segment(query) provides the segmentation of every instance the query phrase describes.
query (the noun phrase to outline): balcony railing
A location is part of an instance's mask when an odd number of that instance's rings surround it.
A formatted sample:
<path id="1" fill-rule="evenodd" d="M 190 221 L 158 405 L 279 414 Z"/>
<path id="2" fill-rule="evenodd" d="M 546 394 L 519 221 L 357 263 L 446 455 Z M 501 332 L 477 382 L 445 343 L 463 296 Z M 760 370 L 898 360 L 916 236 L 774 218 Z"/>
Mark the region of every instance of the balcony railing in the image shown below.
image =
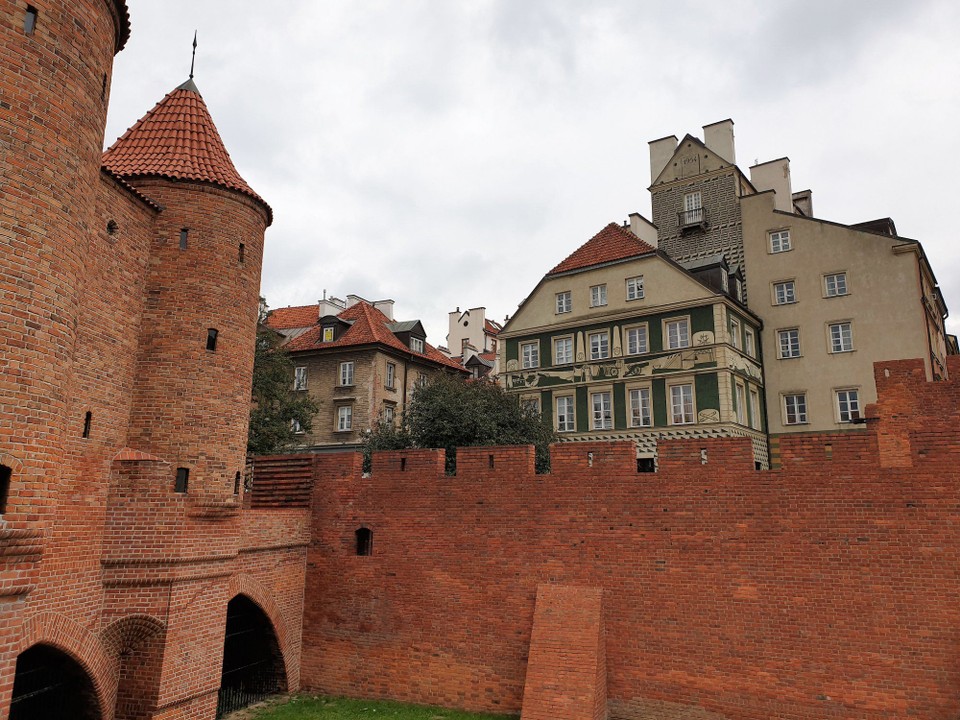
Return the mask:
<path id="1" fill-rule="evenodd" d="M 701 208 L 685 210 L 678 213 L 678 224 L 681 230 L 685 230 L 693 228 L 706 228 L 707 218 L 705 208 Z"/>

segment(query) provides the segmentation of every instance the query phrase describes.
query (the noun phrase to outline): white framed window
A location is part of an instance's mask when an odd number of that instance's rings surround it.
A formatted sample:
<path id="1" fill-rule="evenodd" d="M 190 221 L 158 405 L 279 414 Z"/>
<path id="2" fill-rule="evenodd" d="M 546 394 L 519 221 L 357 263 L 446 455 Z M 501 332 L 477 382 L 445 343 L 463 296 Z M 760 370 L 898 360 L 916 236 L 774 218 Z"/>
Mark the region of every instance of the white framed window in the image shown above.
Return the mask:
<path id="1" fill-rule="evenodd" d="M 426 374 L 422 372 L 418 372 L 417 375 L 414 386 L 416 388 L 424 387 L 427 383 L 428 379 Z"/>
<path id="2" fill-rule="evenodd" d="M 354 383 L 354 361 L 348 361 L 339 363 L 339 386 L 352 386 Z"/>
<path id="3" fill-rule="evenodd" d="M 342 405 L 337 408 L 337 432 L 343 432 L 352 430 L 352 405 Z"/>
<path id="4" fill-rule="evenodd" d="M 390 425 L 394 424 L 395 418 L 395 406 L 391 404 L 385 404 L 383 408 L 383 422 Z"/>
<path id="5" fill-rule="evenodd" d="M 749 328 L 744 328 L 744 336 L 745 342 L 744 344 L 746 353 L 750 356 L 756 358 L 756 344 L 754 331 Z"/>
<path id="6" fill-rule="evenodd" d="M 322 327 L 322 342 L 332 342 L 334 339 L 334 327 L 330 326 Z"/>
<path id="7" fill-rule="evenodd" d="M 648 339 L 648 326 L 643 324 L 627 328 L 625 332 L 626 338 L 626 353 L 629 355 L 643 354 L 649 352 Z"/>
<path id="8" fill-rule="evenodd" d="M 613 429 L 612 401 L 610 392 L 597 392 L 591 394 L 592 418 L 592 427 L 594 430 Z"/>
<path id="9" fill-rule="evenodd" d="M 411 337 L 409 343 L 410 349 L 414 351 L 422 354 L 424 351 L 424 340 L 420 338 L 415 337 Z"/>
<path id="10" fill-rule="evenodd" d="M 554 348 L 554 364 L 557 365 L 569 364 L 573 362 L 573 339 L 570 337 L 564 337 L 560 338 L 555 338 L 553 342 Z"/>
<path id="11" fill-rule="evenodd" d="M 643 275 L 629 278 L 626 279 L 626 298 L 628 301 L 642 299 L 644 298 L 644 292 Z"/>
<path id="12" fill-rule="evenodd" d="M 567 313 L 572 311 L 572 298 L 571 291 L 565 291 L 556 293 L 556 313 L 558 314 Z"/>
<path id="13" fill-rule="evenodd" d="M 694 413 L 694 407 L 693 386 L 689 383 L 684 384 L 674 385 L 669 387 L 671 407 L 671 424 L 690 424 L 695 422 Z"/>
<path id="14" fill-rule="evenodd" d="M 599 307 L 607 305 L 607 289 L 605 284 L 593 286 L 590 288 L 591 296 L 591 307 Z"/>
<path id="15" fill-rule="evenodd" d="M 774 305 L 779 305 L 795 303 L 796 299 L 795 281 L 790 280 L 778 282 L 773 284 Z"/>
<path id="16" fill-rule="evenodd" d="M 291 427 L 291 431 L 295 434 L 304 434 L 304 430 L 299 421 L 293 418 L 290 422 Z"/>
<path id="17" fill-rule="evenodd" d="M 688 347 L 690 343 L 689 318 L 678 318 L 680 319 L 664 320 L 664 334 L 667 340 L 666 344 L 668 349 L 676 349 Z"/>
<path id="18" fill-rule="evenodd" d="M 760 429 L 761 425 L 760 406 L 760 402 L 759 393 L 757 389 L 751 387 L 749 392 L 750 396 L 750 427 L 754 429 Z"/>
<path id="19" fill-rule="evenodd" d="M 846 272 L 824 275 L 824 291 L 825 297 L 834 297 L 846 295 L 848 291 L 847 286 Z"/>
<path id="20" fill-rule="evenodd" d="M 539 341 L 520 343 L 521 365 L 523 369 L 535 368 L 539 367 Z"/>
<path id="21" fill-rule="evenodd" d="M 689 193 L 684 195 L 683 216 L 683 220 L 682 225 L 696 224 L 703 221 L 702 197 L 700 191 Z"/>
<path id="22" fill-rule="evenodd" d="M 574 432 L 576 428 L 575 421 L 575 402 L 573 396 L 561 396 L 556 398 L 556 408 L 557 432 Z"/>
<path id="23" fill-rule="evenodd" d="M 540 396 L 526 396 L 521 398 L 521 408 L 527 413 L 539 415 L 541 414 Z"/>
<path id="24" fill-rule="evenodd" d="M 735 385 L 735 402 L 736 406 L 735 410 L 737 423 L 743 425 L 747 424 L 746 390 L 743 384 L 737 382 Z"/>
<path id="25" fill-rule="evenodd" d="M 388 389 L 394 389 L 396 382 L 396 365 L 391 362 L 387 362 L 386 366 L 385 387 Z"/>
<path id="26" fill-rule="evenodd" d="M 859 418 L 860 414 L 859 394 L 857 389 L 842 389 L 835 391 L 836 407 L 838 421 L 842 423 L 848 423 Z"/>
<path id="27" fill-rule="evenodd" d="M 307 389 L 307 366 L 295 366 L 294 389 L 296 391 L 303 391 Z"/>
<path id="28" fill-rule="evenodd" d="M 630 416 L 630 427 L 649 427 L 653 425 L 652 418 L 651 391 L 649 387 L 643 387 L 629 390 Z"/>
<path id="29" fill-rule="evenodd" d="M 804 424 L 808 423 L 807 412 L 806 397 L 805 393 L 783 394 L 784 414 L 784 422 L 788 425 Z"/>
<path id="30" fill-rule="evenodd" d="M 776 253 L 785 252 L 792 249 L 790 234 L 789 230 L 777 230 L 769 233 L 770 247 L 770 253 Z"/>
<path id="31" fill-rule="evenodd" d="M 792 328 L 777 331 L 779 357 L 782 359 L 800 357 L 801 353 L 799 335 L 799 328 Z"/>
<path id="32" fill-rule="evenodd" d="M 721 284 L 723 292 L 729 292 L 729 275 L 725 272 L 721 274 Z"/>
<path id="33" fill-rule="evenodd" d="M 735 296 L 738 301 L 743 302 L 743 283 L 740 277 L 736 276 L 734 281 L 735 285 Z"/>
<path id="34" fill-rule="evenodd" d="M 731 318 L 730 323 L 730 327 L 731 343 L 735 348 L 740 349 L 741 347 L 741 325 L 739 320 L 735 318 Z"/>
<path id="35" fill-rule="evenodd" d="M 607 332 L 598 332 L 589 334 L 590 352 L 590 359 L 593 360 L 605 359 L 609 357 L 609 336 Z"/>
<path id="36" fill-rule="evenodd" d="M 853 350 L 852 333 L 852 324 L 848 321 L 843 322 L 833 323 L 829 324 L 830 348 L 830 352 L 834 353 L 849 352 Z"/>

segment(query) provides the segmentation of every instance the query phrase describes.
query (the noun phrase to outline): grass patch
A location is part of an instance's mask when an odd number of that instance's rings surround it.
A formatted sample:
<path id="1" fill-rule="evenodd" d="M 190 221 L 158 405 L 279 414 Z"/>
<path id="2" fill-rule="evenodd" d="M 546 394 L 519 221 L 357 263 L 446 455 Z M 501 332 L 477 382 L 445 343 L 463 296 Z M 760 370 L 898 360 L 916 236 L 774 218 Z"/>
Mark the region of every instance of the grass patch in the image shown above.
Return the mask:
<path id="1" fill-rule="evenodd" d="M 380 717 L 386 720 L 510 720 L 520 717 L 515 715 L 500 715 L 469 713 L 455 710 L 418 706 L 385 701 L 375 701 L 303 695 L 298 695 L 250 714 L 251 720 L 373 720 Z"/>

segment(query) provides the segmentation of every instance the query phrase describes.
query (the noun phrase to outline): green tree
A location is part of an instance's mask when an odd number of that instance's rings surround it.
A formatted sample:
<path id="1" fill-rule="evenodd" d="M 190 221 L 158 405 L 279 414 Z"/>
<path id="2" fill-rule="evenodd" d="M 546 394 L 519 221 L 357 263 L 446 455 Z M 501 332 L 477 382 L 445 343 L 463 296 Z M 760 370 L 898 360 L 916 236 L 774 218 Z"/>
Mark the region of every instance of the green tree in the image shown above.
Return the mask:
<path id="1" fill-rule="evenodd" d="M 516 397 L 509 395 L 498 384 L 484 380 L 468 380 L 446 374 L 438 374 L 416 390 L 398 426 L 380 423 L 368 434 L 364 446 L 365 461 L 368 467 L 373 452 L 411 447 L 445 449 L 447 471 L 455 471 L 455 448 L 459 446 L 474 446 L 531 444 L 535 446 L 537 471 L 542 472 L 549 468 L 549 444 L 555 440 L 555 433 L 542 419 L 538 412 L 520 405 Z"/>
<path id="2" fill-rule="evenodd" d="M 250 416 L 247 452 L 253 454 L 269 454 L 281 452 L 295 442 L 294 420 L 305 433 L 310 431 L 313 418 L 319 409 L 315 401 L 305 393 L 292 393 L 294 367 L 289 355 L 281 345 L 283 337 L 266 326 L 268 310 L 265 300 L 261 297 L 253 373 L 252 394 L 253 401 Z"/>

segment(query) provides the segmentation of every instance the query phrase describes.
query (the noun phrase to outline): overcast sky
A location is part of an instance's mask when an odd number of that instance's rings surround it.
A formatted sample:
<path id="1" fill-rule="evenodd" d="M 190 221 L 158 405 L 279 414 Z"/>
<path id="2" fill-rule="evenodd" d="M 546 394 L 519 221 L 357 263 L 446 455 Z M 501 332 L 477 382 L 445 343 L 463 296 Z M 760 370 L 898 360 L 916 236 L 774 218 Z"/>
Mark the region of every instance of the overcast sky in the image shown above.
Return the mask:
<path id="1" fill-rule="evenodd" d="M 844 224 L 892 216 L 901 235 L 922 241 L 953 315 L 947 329 L 960 333 L 960 251 L 957 238 L 958 185 L 954 166 L 960 157 L 960 3 L 952 0 L 638 2 L 634 0 L 288 0 L 280 4 L 239 0 L 130 0 L 132 39 L 116 59 L 107 132 L 108 145 L 188 75 L 193 30 L 200 31 L 195 79 L 240 173 L 273 207 L 276 219 L 267 234 L 262 291 L 272 307 L 315 302 L 323 293 L 395 299 L 398 319 L 422 319 L 432 345 L 445 344 L 448 311 L 483 306 L 497 320 L 512 313 L 545 272 L 612 220 L 621 222 L 634 210 L 650 217 L 648 141 L 672 134 L 702 136 L 701 126 L 730 117 L 735 121 L 737 163 L 745 170 L 756 161 L 790 156 L 794 191 L 812 188 L 815 216 Z"/>

